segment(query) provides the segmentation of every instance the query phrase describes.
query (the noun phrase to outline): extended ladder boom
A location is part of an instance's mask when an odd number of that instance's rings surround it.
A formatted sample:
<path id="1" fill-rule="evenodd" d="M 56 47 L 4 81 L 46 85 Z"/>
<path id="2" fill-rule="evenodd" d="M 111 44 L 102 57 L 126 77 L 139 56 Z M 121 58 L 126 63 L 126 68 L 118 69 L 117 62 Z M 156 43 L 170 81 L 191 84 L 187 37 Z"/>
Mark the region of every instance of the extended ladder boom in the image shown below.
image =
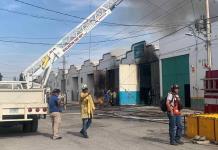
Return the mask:
<path id="1" fill-rule="evenodd" d="M 39 75 L 43 74 L 42 86 L 45 86 L 46 83 L 50 73 L 52 65 L 55 61 L 66 53 L 66 51 L 73 47 L 76 44 L 88 33 L 96 26 L 107 17 L 116 6 L 120 4 L 123 0 L 108 0 L 103 4 L 95 11 L 89 16 L 81 23 L 75 28 L 66 35 L 56 44 L 45 53 L 37 60 L 23 72 L 24 75 L 28 85 L 28 88 L 32 88 L 33 84 L 33 81 L 38 78 Z"/>

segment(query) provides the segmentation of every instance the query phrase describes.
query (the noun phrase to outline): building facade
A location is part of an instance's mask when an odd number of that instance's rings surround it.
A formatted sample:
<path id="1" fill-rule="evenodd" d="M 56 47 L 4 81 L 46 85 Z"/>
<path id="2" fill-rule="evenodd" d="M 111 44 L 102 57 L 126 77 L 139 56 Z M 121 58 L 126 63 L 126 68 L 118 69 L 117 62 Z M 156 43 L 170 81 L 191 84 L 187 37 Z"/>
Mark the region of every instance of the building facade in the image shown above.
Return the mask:
<path id="1" fill-rule="evenodd" d="M 83 66 L 82 64 L 80 71 L 79 69 L 78 78 L 78 88 L 80 92 L 82 87 L 83 84 L 87 84 L 88 87 L 92 95 L 94 95 L 95 91 L 95 78 L 96 64 L 93 62 L 89 60 L 85 61 L 84 60 Z"/>
<path id="2" fill-rule="evenodd" d="M 205 42 L 198 38 L 194 36 L 187 36 L 186 33 L 190 33 L 190 30 L 187 28 L 179 32 L 161 40 L 160 43 L 160 69 L 161 97 L 165 97 L 169 91 L 170 85 L 174 83 L 179 84 L 180 88 L 180 94 L 183 102 L 186 107 L 190 107 L 194 109 L 198 109 L 203 110 L 205 102 L 204 101 L 204 84 L 203 80 L 205 77 L 205 73 L 208 69 L 204 66 L 207 64 L 207 54 L 205 46 Z M 218 70 L 218 61 L 215 56 L 218 56 L 217 47 L 218 27 L 218 22 L 214 22 L 212 25 L 212 53 L 213 59 L 212 57 L 213 63 L 212 70 Z"/>
<path id="3" fill-rule="evenodd" d="M 68 102 L 75 101 L 77 101 L 79 97 L 79 83 L 78 85 L 79 81 L 78 77 L 79 75 L 79 71 L 77 67 L 73 65 L 71 65 L 66 76 L 66 93 Z"/>
<path id="4" fill-rule="evenodd" d="M 180 96 L 185 107 L 195 109 L 204 109 L 204 84 L 202 79 L 205 78 L 205 72 L 208 70 L 205 66 L 207 59 L 207 53 L 205 49 L 205 42 L 194 36 L 187 36 L 190 31 L 189 27 L 160 40 L 158 49 L 153 45 L 147 44 L 143 41 L 133 44 L 130 51 L 127 51 L 124 58 L 120 59 L 110 53 L 105 53 L 97 65 L 89 60 L 85 61 L 81 67 L 81 70 L 72 65 L 68 71 L 66 82 L 67 96 L 70 101 L 77 100 L 81 87 L 83 83 L 87 84 L 92 94 L 96 97 L 103 94 L 108 90 L 115 91 L 120 94 L 118 103 L 121 105 L 136 105 L 140 104 L 147 105 L 159 105 L 160 100 L 166 96 L 169 91 L 172 84 L 178 84 L 180 87 Z M 218 56 L 217 46 L 218 44 L 217 40 L 218 36 L 218 22 L 214 22 L 212 25 L 212 36 L 213 70 L 218 70 L 218 61 L 215 57 Z M 61 75 L 63 71 L 60 70 L 56 76 L 53 72 L 49 77 L 48 85 L 53 88 L 59 88 L 61 84 Z"/>

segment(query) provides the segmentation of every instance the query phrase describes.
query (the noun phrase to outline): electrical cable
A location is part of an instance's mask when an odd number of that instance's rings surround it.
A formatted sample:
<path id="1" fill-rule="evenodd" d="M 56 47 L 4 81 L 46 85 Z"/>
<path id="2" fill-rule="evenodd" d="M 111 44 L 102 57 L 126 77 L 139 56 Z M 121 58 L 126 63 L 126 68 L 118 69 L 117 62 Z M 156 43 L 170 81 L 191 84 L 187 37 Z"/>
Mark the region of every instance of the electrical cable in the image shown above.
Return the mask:
<path id="1" fill-rule="evenodd" d="M 194 5 L 193 0 L 190 0 L 192 7 L 192 8 L 193 15 L 196 21 L 197 18 L 196 17 Z"/>
<path id="2" fill-rule="evenodd" d="M 97 41 L 89 42 L 92 43 L 101 43 L 110 42 L 123 40 L 128 39 L 139 37 L 147 35 L 149 35 L 159 33 L 164 31 L 162 30 L 160 31 L 158 31 L 149 33 L 143 34 L 132 36 L 120 38 L 115 39 L 111 40 L 105 40 Z M 32 42 L 24 41 L 8 40 L 4 40 L 0 39 L 0 42 L 13 43 L 18 43 L 34 45 L 57 45 L 57 44 L 42 42 Z M 88 44 L 90 43 L 88 42 L 85 42 L 81 43 L 76 43 L 79 44 Z"/>
<path id="3" fill-rule="evenodd" d="M 39 15 L 31 14 L 24 12 L 23 12 L 12 10 L 1 8 L 0 9 L 2 11 L 12 13 L 22 15 L 31 17 L 41 19 L 49 20 L 61 22 L 66 22 L 77 23 L 81 23 L 77 21 L 68 20 L 60 19 L 49 17 Z"/>
<path id="4" fill-rule="evenodd" d="M 216 17 L 217 17 L 217 16 L 216 15 Z M 53 19 L 54 19 L 54 18 L 53 17 Z M 100 40 L 100 42 L 101 42 L 101 41 Z M 43 42 L 43 44 L 44 44 L 44 43 Z"/>
<path id="5" fill-rule="evenodd" d="M 183 0 L 183 1 L 177 4 L 176 7 L 171 8 L 165 11 L 167 12 L 164 14 L 161 13 L 160 15 L 153 19 L 149 25 L 152 25 L 158 21 L 164 18 L 165 18 L 174 12 L 177 11 L 187 5 L 186 0 Z M 140 29 L 137 31 L 128 32 L 131 33 L 129 34 L 137 32 L 141 32 L 147 28 L 143 29 Z M 186 24 L 181 24 L 181 26 L 185 25 Z M 143 20 L 145 18 L 144 16 Z M 165 5 L 167 4 L 166 2 Z M 169 0 L 168 2 L 170 2 Z"/>
<path id="6" fill-rule="evenodd" d="M 165 17 L 169 15 L 170 14 L 176 10 L 180 9 L 185 6 L 185 4 L 186 0 L 183 0 L 182 2 L 178 4 L 176 8 L 170 9 L 167 10 L 167 15 L 165 13 L 164 15 L 162 14 L 157 17 L 153 20 L 152 21 L 150 24 L 151 25 L 158 21 L 160 19 L 164 16 Z M 123 30 L 119 32 L 114 34 L 112 37 L 113 38 L 115 36 L 120 35 L 118 34 L 122 33 Z M 140 31 L 136 31 L 135 33 L 142 32 L 142 30 L 138 30 Z M 142 18 L 140 19 L 144 19 L 147 15 Z M 152 14 L 151 12 L 149 15 Z"/>
<path id="7" fill-rule="evenodd" d="M 194 44 L 181 48 L 168 52 L 160 54 L 160 55 L 164 55 L 169 54 L 180 51 L 182 50 L 186 51 L 190 50 L 187 48 L 190 48 L 196 46 L 196 44 L 197 43 Z M 197 44 L 200 45 L 205 43 L 203 40 L 202 42 L 198 42 Z M 215 38 L 210 41 L 214 41 L 218 40 L 218 38 Z M 185 50 L 185 49 L 186 49 L 187 50 Z"/>
<path id="8" fill-rule="evenodd" d="M 51 12 L 61 15 L 65 15 L 66 16 L 71 17 L 82 20 L 87 20 L 86 18 L 74 15 L 73 15 L 66 13 L 50 9 L 40 6 L 30 3 L 20 0 L 13 0 L 15 1 L 23 4 L 26 5 L 40 9 Z M 121 26 L 132 27 L 130 26 L 135 27 L 145 27 L 150 25 L 144 25 L 130 24 L 126 24 L 111 22 L 102 21 L 102 23 L 106 24 L 104 25 L 115 26 Z M 158 24 L 154 26 L 157 27 L 167 26 L 167 24 L 160 24 L 158 25 Z M 180 25 L 171 25 L 174 26 L 182 26 Z M 96 21 L 98 20 L 93 20 Z"/>
<path id="9" fill-rule="evenodd" d="M 141 18 L 136 21 L 137 23 L 144 19 L 153 14 L 154 11 L 156 11 L 156 9 L 151 9 L 153 10 L 149 11 L 148 15 L 146 14 L 145 16 L 141 17 L 139 17 Z M 123 32 L 127 32 L 125 31 L 129 29 L 125 28 L 120 31 L 114 34 L 107 39 L 110 39 L 114 37 L 123 33 Z M 165 3 L 160 4 L 163 5 L 161 4 L 166 5 L 169 1 L 169 0 Z M 95 46 L 95 47 L 99 45 L 100 44 L 96 45 Z M 128 34 L 130 34 L 129 31 Z M 134 32 L 137 33 L 139 32 Z M 140 29 L 140 31 L 141 31 L 141 30 Z"/>
<path id="10" fill-rule="evenodd" d="M 79 21 L 75 21 L 71 20 L 61 19 L 55 18 L 44 16 L 33 14 L 28 13 L 24 12 L 11 10 L 2 8 L 0 8 L 0 11 L 2 11 L 15 14 L 31 17 L 39 19 L 51 20 L 52 21 L 62 22 L 63 24 L 63 22 L 76 23 L 80 23 Z M 118 24 L 117 22 L 117 25 L 103 24 L 101 25 L 112 26 L 110 27 L 118 26 L 133 27 L 168 27 L 181 26 L 181 25 L 174 24 L 168 25 L 170 24 L 159 24 L 151 26 L 152 25 L 140 24 L 142 25 L 132 24 L 133 25 L 129 24 Z"/>

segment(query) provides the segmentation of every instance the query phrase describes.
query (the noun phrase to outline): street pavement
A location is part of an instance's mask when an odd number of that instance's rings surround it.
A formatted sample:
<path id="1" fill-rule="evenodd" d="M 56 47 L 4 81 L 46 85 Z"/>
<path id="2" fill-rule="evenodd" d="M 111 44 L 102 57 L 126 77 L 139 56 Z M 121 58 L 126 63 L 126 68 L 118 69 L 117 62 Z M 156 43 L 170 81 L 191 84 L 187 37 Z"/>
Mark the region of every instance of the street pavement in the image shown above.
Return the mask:
<path id="1" fill-rule="evenodd" d="M 184 139 L 185 144 L 177 147 L 169 145 L 168 136 L 168 125 L 164 122 L 144 120 L 133 118 L 121 117 L 129 115 L 129 113 L 134 114 L 133 112 L 138 112 L 139 113 L 142 108 L 126 107 L 119 108 L 117 107 L 109 108 L 105 108 L 101 110 L 97 110 L 93 122 L 92 127 L 88 130 L 90 138 L 86 139 L 82 138 L 79 132 L 81 125 L 81 121 L 79 113 L 79 106 L 72 106 L 71 110 L 65 111 L 62 115 L 62 128 L 61 133 L 64 139 L 60 140 L 50 140 L 51 132 L 51 127 L 50 118 L 48 117 L 44 120 L 40 120 L 39 125 L 39 129 L 37 133 L 22 133 L 21 127 L 0 128 L 0 150 L 74 150 L 142 150 L 212 150 L 216 150 L 218 149 L 217 145 L 200 145 L 192 144 L 189 139 Z M 155 114 L 152 110 L 152 106 L 149 112 L 149 107 L 146 108 L 148 109 L 143 111 L 148 111 L 145 116 L 132 115 L 132 117 L 148 118 L 153 119 L 161 119 L 161 113 L 153 118 L 151 114 Z M 118 116 L 115 114 L 119 114 Z"/>

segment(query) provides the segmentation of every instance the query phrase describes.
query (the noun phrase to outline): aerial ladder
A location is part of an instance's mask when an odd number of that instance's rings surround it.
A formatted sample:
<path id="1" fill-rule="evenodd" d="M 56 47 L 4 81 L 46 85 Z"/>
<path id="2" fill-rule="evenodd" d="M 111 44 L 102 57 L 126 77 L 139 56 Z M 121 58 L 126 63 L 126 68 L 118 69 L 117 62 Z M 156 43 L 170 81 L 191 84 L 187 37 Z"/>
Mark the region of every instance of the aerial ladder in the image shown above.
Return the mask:
<path id="1" fill-rule="evenodd" d="M 70 49 L 74 46 L 88 33 L 101 22 L 109 15 L 111 14 L 113 9 L 119 5 L 123 0 L 107 0 L 106 2 L 102 4 L 102 5 L 83 21 L 66 35 L 52 47 L 46 52 L 37 60 L 31 65 L 22 73 L 25 80 L 27 84 L 28 89 L 40 87 L 41 88 L 45 87 L 51 71 L 52 67 L 52 65 Z M 35 82 L 39 76 L 42 76 L 42 79 L 39 84 Z"/>
<path id="2" fill-rule="evenodd" d="M 88 33 L 108 16 L 116 6 L 117 6 L 124 0 L 107 0 L 102 5 L 81 23 L 75 28 L 67 34 L 58 42 L 31 65 L 22 73 L 21 77 L 25 81 L 0 81 L 0 124 L 5 122 L 15 124 L 23 124 L 23 131 L 28 132 L 36 132 L 38 127 L 38 122 L 39 116 L 48 114 L 48 107 L 45 87 L 53 64 L 61 57 L 71 48 L 75 45 Z"/>

